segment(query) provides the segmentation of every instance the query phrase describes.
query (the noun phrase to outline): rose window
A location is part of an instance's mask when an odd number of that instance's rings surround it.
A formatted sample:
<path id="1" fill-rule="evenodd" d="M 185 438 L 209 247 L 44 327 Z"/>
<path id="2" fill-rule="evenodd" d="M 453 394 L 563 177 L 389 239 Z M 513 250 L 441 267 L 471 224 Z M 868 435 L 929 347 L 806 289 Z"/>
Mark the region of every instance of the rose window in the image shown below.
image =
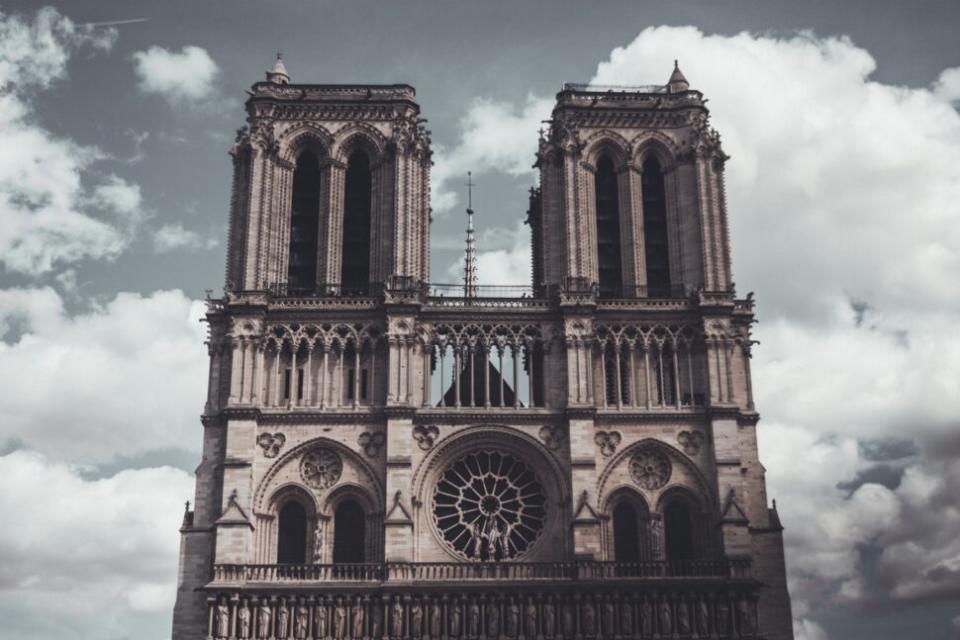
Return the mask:
<path id="1" fill-rule="evenodd" d="M 635 453 L 630 460 L 629 467 L 631 476 L 637 484 L 649 490 L 659 489 L 667 483 L 671 475 L 672 468 L 669 458 L 662 452 L 652 448 L 642 448 Z"/>
<path id="2" fill-rule="evenodd" d="M 435 488 L 433 510 L 434 522 L 445 544 L 458 555 L 469 560 L 496 561 L 521 557 L 538 538 L 544 526 L 547 500 L 542 485 L 532 470 L 520 459 L 508 453 L 497 451 L 479 451 L 470 453 L 453 463 L 444 471 Z"/>
<path id="3" fill-rule="evenodd" d="M 321 448 L 312 450 L 303 456 L 300 465 L 301 477 L 308 486 L 317 489 L 325 489 L 335 484 L 340 478 L 342 471 L 342 462 L 340 456 L 330 449 Z"/>

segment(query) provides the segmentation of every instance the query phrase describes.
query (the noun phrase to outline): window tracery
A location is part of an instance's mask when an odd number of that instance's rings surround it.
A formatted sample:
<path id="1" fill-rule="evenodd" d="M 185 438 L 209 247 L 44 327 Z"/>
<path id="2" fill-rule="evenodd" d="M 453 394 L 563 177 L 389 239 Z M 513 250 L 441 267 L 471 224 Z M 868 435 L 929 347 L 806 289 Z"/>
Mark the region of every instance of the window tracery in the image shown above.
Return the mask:
<path id="1" fill-rule="evenodd" d="M 343 464 L 339 455 L 331 449 L 323 448 L 318 448 L 306 453 L 301 460 L 300 467 L 301 478 L 310 487 L 322 490 L 334 485 L 340 478 L 343 468 Z"/>

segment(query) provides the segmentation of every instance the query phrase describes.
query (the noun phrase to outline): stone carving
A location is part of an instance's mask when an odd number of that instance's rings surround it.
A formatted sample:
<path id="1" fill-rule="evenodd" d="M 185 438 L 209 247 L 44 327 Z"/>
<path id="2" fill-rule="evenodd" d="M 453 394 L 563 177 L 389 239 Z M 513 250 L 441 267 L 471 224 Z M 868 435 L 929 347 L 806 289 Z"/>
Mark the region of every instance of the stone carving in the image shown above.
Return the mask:
<path id="1" fill-rule="evenodd" d="M 524 633 L 526 638 L 533 639 L 537 637 L 538 629 L 538 622 L 537 607 L 532 598 L 528 598 L 525 610 L 525 628 Z"/>
<path id="2" fill-rule="evenodd" d="M 511 638 L 516 638 L 519 632 L 520 618 L 520 606 L 511 595 L 507 606 L 506 627 L 506 635 Z"/>
<path id="3" fill-rule="evenodd" d="M 296 606 L 294 621 L 294 635 L 297 640 L 304 640 L 307 636 L 309 625 L 309 609 L 301 602 Z"/>
<path id="4" fill-rule="evenodd" d="M 416 425 L 413 430 L 413 437 L 417 442 L 420 449 L 424 451 L 430 450 L 439 436 L 439 428 L 433 425 Z"/>
<path id="5" fill-rule="evenodd" d="M 317 605 L 315 616 L 315 633 L 316 637 L 322 639 L 327 637 L 327 609 L 325 600 L 321 599 Z"/>
<path id="6" fill-rule="evenodd" d="M 355 600 L 352 609 L 352 638 L 363 638 L 365 635 L 365 619 L 364 621 L 365 608 L 361 598 L 358 596 Z"/>
<path id="7" fill-rule="evenodd" d="M 402 638 L 403 636 L 404 622 L 404 608 L 399 596 L 394 596 L 394 600 L 392 608 L 391 625 L 391 637 L 395 639 Z"/>
<path id="8" fill-rule="evenodd" d="M 653 631 L 653 608 L 649 599 L 645 597 L 641 606 L 641 628 L 643 637 L 648 637 L 652 635 Z"/>
<path id="9" fill-rule="evenodd" d="M 665 600 L 661 600 L 658 607 L 659 631 L 662 636 L 668 636 L 672 633 L 673 627 L 672 611 L 669 603 Z"/>
<path id="10" fill-rule="evenodd" d="M 752 635 L 755 631 L 754 619 L 752 613 L 750 604 L 744 599 L 738 599 L 735 604 L 736 608 L 737 618 L 740 633 L 745 636 Z"/>
<path id="11" fill-rule="evenodd" d="M 341 597 L 337 597 L 335 606 L 333 612 L 333 635 L 336 640 L 343 640 L 346 634 L 347 616 L 346 608 L 344 605 Z"/>
<path id="12" fill-rule="evenodd" d="M 216 629 L 217 633 L 217 638 L 229 638 L 229 633 L 230 617 L 228 604 L 226 602 L 221 600 L 217 606 L 217 625 Z"/>
<path id="13" fill-rule="evenodd" d="M 680 599 L 677 603 L 676 607 L 677 611 L 677 624 L 678 630 L 681 635 L 688 635 L 691 631 L 691 627 L 688 607 L 687 603 L 684 599 Z"/>
<path id="14" fill-rule="evenodd" d="M 629 464 L 629 468 L 632 479 L 640 486 L 648 490 L 655 490 L 661 488 L 669 481 L 672 471 L 672 466 L 670 460 L 664 453 L 652 447 L 642 447 L 633 454 Z"/>
<path id="15" fill-rule="evenodd" d="M 696 455 L 700 451 L 705 439 L 703 432 L 695 430 L 693 431 L 682 431 L 677 435 L 678 442 L 682 447 L 685 452 L 689 455 Z"/>
<path id="16" fill-rule="evenodd" d="M 375 596 L 371 607 L 370 638 L 380 638 L 382 625 L 382 609 L 376 597 Z"/>
<path id="17" fill-rule="evenodd" d="M 729 624 L 730 612 L 728 603 L 721 599 L 716 606 L 716 622 L 715 631 L 722 635 L 729 633 Z"/>
<path id="18" fill-rule="evenodd" d="M 538 433 L 539 437 L 547 448 L 551 450 L 556 450 L 561 447 L 565 438 L 565 429 L 560 425 L 546 425 L 541 427 Z"/>
<path id="19" fill-rule="evenodd" d="M 624 636 L 629 637 L 633 635 L 633 611 L 630 601 L 625 598 L 620 606 L 620 620 L 621 634 Z"/>
<path id="20" fill-rule="evenodd" d="M 410 607 L 409 615 L 410 619 L 409 628 L 410 636 L 415 639 L 420 638 L 422 634 L 423 608 L 419 599 L 414 599 Z"/>
<path id="21" fill-rule="evenodd" d="M 278 608 L 276 628 L 276 633 L 279 638 L 287 638 L 289 634 L 289 612 L 287 604 L 285 600 L 282 600 Z"/>
<path id="22" fill-rule="evenodd" d="M 339 479 L 342 473 L 342 460 L 336 452 L 326 448 L 317 448 L 305 454 L 300 462 L 300 473 L 303 480 L 310 487 L 321 490 L 326 489 L 335 484 Z"/>
<path id="23" fill-rule="evenodd" d="M 246 602 L 242 602 L 239 606 L 237 613 L 238 637 L 242 639 L 250 638 L 250 630 L 251 614 Z"/>
<path id="24" fill-rule="evenodd" d="M 283 433 L 261 433 L 257 438 L 257 444 L 263 449 L 263 455 L 267 458 L 275 458 L 285 443 L 286 439 Z"/>
<path id="25" fill-rule="evenodd" d="M 314 532 L 313 557 L 315 563 L 322 563 L 323 553 L 324 529 L 324 520 L 318 517 L 315 525 Z"/>
<path id="26" fill-rule="evenodd" d="M 264 639 L 269 638 L 271 634 L 272 610 L 266 599 L 262 599 L 258 611 L 258 632 L 259 638 Z"/>
<path id="27" fill-rule="evenodd" d="M 611 637 L 614 636 L 616 632 L 616 608 L 609 595 L 607 595 L 603 604 L 602 617 L 603 633 Z"/>
<path id="28" fill-rule="evenodd" d="M 480 634 L 480 605 L 475 601 L 471 601 L 468 607 L 467 620 L 467 634 L 472 638 L 477 638 Z"/>
<path id="29" fill-rule="evenodd" d="M 573 638 L 575 633 L 575 616 L 572 604 L 568 601 L 565 601 L 562 606 L 561 614 L 562 628 L 562 633 L 564 638 Z"/>
<path id="30" fill-rule="evenodd" d="M 438 639 L 442 636 L 442 607 L 440 603 L 436 601 L 433 601 L 430 606 L 430 611 L 429 634 L 431 638 Z"/>
<path id="31" fill-rule="evenodd" d="M 603 456 L 608 457 L 614 454 L 615 450 L 622 440 L 621 434 L 616 431 L 601 431 L 596 432 L 594 439 L 595 443 L 598 445 Z"/>
<path id="32" fill-rule="evenodd" d="M 368 457 L 376 457 L 385 442 L 385 437 L 383 433 L 379 432 L 362 432 L 358 438 L 358 443 Z"/>
<path id="33" fill-rule="evenodd" d="M 497 601 L 493 601 L 486 605 L 487 617 L 487 634 L 492 637 L 497 637 L 500 633 L 500 613 L 499 604 Z"/>
<path id="34" fill-rule="evenodd" d="M 448 635 L 452 637 L 458 637 L 460 633 L 461 623 L 461 611 L 459 602 L 455 602 L 450 605 L 448 619 Z"/>
<path id="35" fill-rule="evenodd" d="M 709 632 L 709 610 L 707 601 L 701 597 L 697 604 L 696 625 L 698 635 L 706 637 Z"/>
<path id="36" fill-rule="evenodd" d="M 543 624 L 544 636 L 547 638 L 552 638 L 555 636 L 556 628 L 556 611 L 552 596 L 543 604 Z"/>
<path id="37" fill-rule="evenodd" d="M 589 598 L 583 602 L 581 613 L 581 618 L 582 630 L 584 635 L 590 637 L 597 635 L 596 622 L 596 614 L 593 602 Z"/>

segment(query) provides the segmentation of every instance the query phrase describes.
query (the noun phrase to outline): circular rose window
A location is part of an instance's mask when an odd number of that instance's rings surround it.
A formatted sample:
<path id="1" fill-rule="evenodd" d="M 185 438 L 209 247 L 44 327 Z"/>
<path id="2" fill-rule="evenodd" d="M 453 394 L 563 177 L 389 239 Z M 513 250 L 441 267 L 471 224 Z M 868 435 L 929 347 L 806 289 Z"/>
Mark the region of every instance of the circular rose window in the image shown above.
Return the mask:
<path id="1" fill-rule="evenodd" d="M 316 489 L 325 489 L 335 484 L 340 478 L 342 471 L 342 462 L 340 456 L 332 450 L 324 448 L 317 448 L 304 455 L 300 464 L 300 471 L 302 479 L 310 486 Z"/>
<path id="2" fill-rule="evenodd" d="M 672 468 L 669 458 L 661 452 L 651 447 L 645 447 L 638 450 L 632 457 L 629 464 L 630 473 L 634 481 L 639 485 L 649 490 L 655 490 L 665 485 L 671 476 Z"/>
<path id="3" fill-rule="evenodd" d="M 448 466 L 439 479 L 434 491 L 433 515 L 435 524 L 445 544 L 458 555 L 466 559 L 484 561 L 496 561 L 521 557 L 538 538 L 544 526 L 547 500 L 541 483 L 532 470 L 520 459 L 511 454 L 498 451 L 481 451 L 470 453 Z"/>

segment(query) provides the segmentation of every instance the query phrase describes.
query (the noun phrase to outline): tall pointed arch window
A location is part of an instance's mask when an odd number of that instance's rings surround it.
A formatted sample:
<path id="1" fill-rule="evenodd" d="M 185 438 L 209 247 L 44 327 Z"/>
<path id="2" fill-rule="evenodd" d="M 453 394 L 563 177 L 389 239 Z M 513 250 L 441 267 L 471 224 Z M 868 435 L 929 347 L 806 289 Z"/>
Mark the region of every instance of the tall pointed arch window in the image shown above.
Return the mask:
<path id="1" fill-rule="evenodd" d="M 298 157 L 294 173 L 291 215 L 287 282 L 290 289 L 313 289 L 316 284 L 320 190 L 320 170 L 318 158 L 312 151 L 306 150 Z"/>
<path id="2" fill-rule="evenodd" d="M 664 176 L 660 163 L 656 158 L 651 157 L 643 163 L 642 178 L 643 222 L 647 288 L 649 296 L 669 296 L 671 291 L 666 206 L 666 198 Z"/>
<path id="3" fill-rule="evenodd" d="M 614 297 L 622 295 L 622 272 L 619 200 L 617 176 L 613 161 L 608 155 L 602 155 L 597 163 L 595 179 L 597 247 L 599 295 L 606 297 Z"/>
<path id="4" fill-rule="evenodd" d="M 307 515 L 304 507 L 298 500 L 288 500 L 280 510 L 278 528 L 277 564 L 302 564 L 306 562 L 307 548 Z"/>
<path id="5" fill-rule="evenodd" d="M 333 560 L 334 564 L 349 563 L 365 563 L 365 515 L 363 509 L 355 500 L 347 499 L 340 503 L 335 510 L 334 519 L 334 537 Z"/>
<path id="6" fill-rule="evenodd" d="M 341 287 L 344 293 L 355 294 L 365 294 L 369 292 L 370 276 L 370 254 L 371 202 L 372 175 L 369 156 L 364 152 L 358 149 L 349 158 L 346 170 L 344 208 L 341 275 Z"/>

